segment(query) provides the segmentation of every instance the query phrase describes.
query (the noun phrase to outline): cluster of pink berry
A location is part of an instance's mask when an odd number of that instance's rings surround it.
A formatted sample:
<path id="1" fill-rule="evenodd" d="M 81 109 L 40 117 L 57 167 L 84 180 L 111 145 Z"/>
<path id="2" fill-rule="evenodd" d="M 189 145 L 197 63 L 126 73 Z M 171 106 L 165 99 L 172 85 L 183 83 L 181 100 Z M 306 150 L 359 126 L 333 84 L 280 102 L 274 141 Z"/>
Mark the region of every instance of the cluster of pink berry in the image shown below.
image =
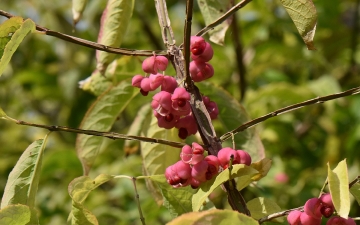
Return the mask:
<path id="1" fill-rule="evenodd" d="M 195 189 L 198 188 L 201 183 L 211 179 L 215 176 L 222 170 L 228 167 L 231 156 L 234 158 L 232 164 L 244 164 L 249 166 L 251 163 L 251 159 L 250 155 L 246 152 L 242 150 L 235 150 L 227 147 L 222 149 L 218 152 L 218 157 L 212 155 L 204 156 L 204 150 L 202 146 L 194 142 L 192 146 L 186 145 L 182 148 L 180 155 L 181 160 L 170 166 L 166 169 L 165 174 L 166 179 L 169 184 L 176 188 L 191 185 L 191 187 Z"/>
<path id="2" fill-rule="evenodd" d="M 196 133 L 198 129 L 190 107 L 190 94 L 182 87 L 178 87 L 177 81 L 174 77 L 165 75 L 157 72 L 166 70 L 168 63 L 168 59 L 163 56 L 151 56 L 143 61 L 142 68 L 145 73 L 150 74 L 148 78 L 141 75 L 135 75 L 132 79 L 132 86 L 140 88 L 141 95 L 147 96 L 149 92 L 161 87 L 161 91 L 154 95 L 151 104 L 154 116 L 158 119 L 158 126 L 167 129 L 175 127 L 179 129 L 178 136 L 183 139 Z M 192 53 L 191 56 L 193 60 L 190 64 L 190 74 L 194 82 L 198 82 L 211 77 L 214 73 L 212 66 L 207 62 L 213 57 L 213 51 L 209 43 L 208 43 L 201 37 L 192 36 L 191 39 L 191 43 L 190 48 Z M 203 95 L 203 101 L 210 115 L 211 119 L 216 119 L 219 112 L 217 105 L 207 97 Z"/>
<path id="3" fill-rule="evenodd" d="M 334 212 L 334 206 L 332 200 L 331 195 L 327 193 L 328 194 L 324 194 L 319 198 L 312 198 L 307 201 L 304 206 L 304 212 L 297 210 L 291 211 L 288 216 L 287 219 L 290 225 L 320 225 L 322 216 L 329 218 Z M 356 225 L 355 221 L 351 218 L 345 219 L 338 216 L 334 216 L 327 221 L 327 225 Z"/>

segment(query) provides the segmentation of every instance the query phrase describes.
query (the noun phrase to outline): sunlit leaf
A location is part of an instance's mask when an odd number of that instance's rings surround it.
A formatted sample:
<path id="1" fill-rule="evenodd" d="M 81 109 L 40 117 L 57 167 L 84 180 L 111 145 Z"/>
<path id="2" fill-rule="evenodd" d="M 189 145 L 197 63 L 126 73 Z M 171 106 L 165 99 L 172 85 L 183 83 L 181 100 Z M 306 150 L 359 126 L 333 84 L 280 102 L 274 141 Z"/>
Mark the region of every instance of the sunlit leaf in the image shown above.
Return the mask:
<path id="1" fill-rule="evenodd" d="M 253 199 L 246 203 L 247 207 L 249 210 L 253 219 L 259 220 L 261 218 L 274 213 L 282 211 L 281 210 L 281 208 L 273 201 L 272 200 L 261 197 Z M 283 217 L 279 217 L 279 218 L 274 219 L 271 221 L 276 222 L 283 222 L 284 218 Z"/>
<path id="2" fill-rule="evenodd" d="M 228 131 L 233 130 L 242 124 L 249 121 L 249 117 L 244 108 L 240 103 L 227 92 L 223 89 L 211 83 L 207 82 L 202 82 L 197 84 L 200 90 L 200 92 L 209 97 L 213 101 L 217 103 L 219 110 L 218 120 L 219 120 L 227 132 Z M 265 157 L 264 148 L 259 136 L 257 133 L 255 127 L 247 129 L 243 132 L 239 133 L 234 136 L 235 142 L 237 149 L 242 149 L 248 152 L 251 156 L 253 161 L 258 161 Z"/>
<path id="3" fill-rule="evenodd" d="M 296 26 L 298 31 L 303 39 L 309 50 L 316 50 L 313 43 L 313 39 L 315 34 L 317 21 L 317 14 L 316 9 L 312 1 L 313 0 L 279 0 L 285 8 L 288 13 Z"/>
<path id="4" fill-rule="evenodd" d="M 360 205 L 360 183 L 358 183 L 354 184 L 350 189 L 350 192 L 355 198 L 359 205 Z"/>
<path id="5" fill-rule="evenodd" d="M 89 109 L 86 114 L 81 124 L 80 128 L 101 131 L 109 131 L 118 116 L 138 93 L 138 90 L 132 87 L 130 81 L 124 81 L 119 84 L 111 88 L 100 96 L 98 98 Z M 103 137 L 92 136 L 81 134 L 77 136 L 76 148 L 78 156 L 82 163 L 85 176 L 89 171 L 97 156 L 101 145 L 103 140 Z"/>
<path id="6" fill-rule="evenodd" d="M 86 6 L 87 2 L 87 0 L 72 0 L 72 7 L 73 19 L 75 25 L 78 21 L 79 21 Z"/>
<path id="7" fill-rule="evenodd" d="M 35 30 L 35 25 L 32 20 L 28 19 L 24 21 L 21 17 L 12 17 L 0 25 L 0 76 L 1 76 L 7 65 L 9 63 L 12 56 L 20 44 L 27 35 L 29 33 Z"/>
<path id="8" fill-rule="evenodd" d="M 29 206 L 32 214 L 31 219 L 32 223 L 37 224 L 38 219 L 37 218 L 35 207 L 35 201 L 40 177 L 43 154 L 48 136 L 47 135 L 44 139 L 40 139 L 34 142 L 25 150 L 21 156 L 13 169 L 9 175 L 5 188 L 1 203 L 1 208 L 14 204 L 21 204 Z"/>
<path id="9" fill-rule="evenodd" d="M 72 199 L 72 211 L 70 216 L 72 225 L 84 225 L 82 224 L 90 225 L 94 225 L 98 224 L 96 217 L 88 210 L 84 207 L 83 203 L 90 193 L 99 186 L 107 182 L 113 178 L 113 176 L 104 174 L 101 174 L 94 179 L 94 180 L 87 176 L 84 176 L 76 178 L 69 184 L 68 190 L 69 194 Z"/>
<path id="10" fill-rule="evenodd" d="M 188 212 L 192 212 L 192 203 L 191 199 L 193 195 L 196 191 L 190 187 L 190 186 L 178 188 L 174 188 L 169 184 L 168 184 L 164 175 L 154 175 L 149 177 L 149 178 L 157 184 L 158 188 L 160 188 L 162 194 L 164 198 L 164 205 L 169 211 L 173 217 L 176 217 L 180 215 Z"/>
<path id="11" fill-rule="evenodd" d="M 148 118 L 147 116 L 151 111 L 150 104 L 145 104 L 144 106 L 140 108 L 136 116 L 129 129 L 127 133 L 127 135 L 138 135 L 141 133 L 144 121 Z M 124 147 L 124 152 L 127 154 L 132 154 L 138 151 L 140 144 L 140 142 L 136 140 L 125 140 Z"/>
<path id="12" fill-rule="evenodd" d="M 130 20 L 132 16 L 134 5 L 135 0 L 109 0 L 105 9 L 103 12 L 101 20 L 100 30 L 98 38 L 98 43 L 113 47 L 120 47 L 124 36 L 126 35 L 126 31 Z M 97 69 L 103 74 L 110 62 L 114 59 L 115 55 L 106 52 L 100 51 L 96 52 L 97 65 Z"/>
<path id="13" fill-rule="evenodd" d="M 192 201 L 192 205 L 193 211 L 199 211 L 200 208 L 206 200 L 209 195 L 219 186 L 225 182 L 231 179 L 237 178 L 238 177 L 242 182 L 246 182 L 248 184 L 252 181 L 250 176 L 260 173 L 255 169 L 251 167 L 247 166 L 243 164 L 236 164 L 238 165 L 233 165 L 233 169 L 231 171 L 231 177 L 230 174 L 230 170 L 226 169 L 219 174 L 217 176 L 210 180 L 201 184 L 197 192 L 193 196 Z"/>
<path id="14" fill-rule="evenodd" d="M 0 210 L 0 224 L 3 225 L 25 225 L 29 223 L 30 221 L 31 214 L 29 206 L 18 204 L 15 205 L 9 205 L 5 207 Z"/>
<path id="15" fill-rule="evenodd" d="M 213 225 L 224 225 L 235 224 L 258 225 L 257 221 L 250 217 L 232 210 L 219 210 L 215 209 L 201 212 L 193 212 L 181 215 L 172 221 L 167 224 L 170 225 L 185 225 L 183 224 L 190 225 L 200 224 Z"/>
<path id="16" fill-rule="evenodd" d="M 208 25 L 214 22 L 231 8 L 231 1 L 229 0 L 197 0 L 198 4 L 204 19 L 206 25 Z M 232 19 L 232 16 L 225 21 L 210 31 L 209 30 L 210 40 L 213 42 L 217 44 L 223 45 L 224 43 L 225 35 L 228 28 L 231 23 Z"/>
<path id="17" fill-rule="evenodd" d="M 149 143 L 141 142 L 141 154 L 143 159 L 143 163 L 144 175 L 157 175 L 164 174 L 167 167 L 177 162 L 180 158 L 180 153 L 181 149 L 168 146 L 160 144 L 153 143 Z M 181 142 L 180 138 L 178 137 L 178 133 L 177 129 L 169 129 L 160 128 L 157 123 L 157 119 L 151 113 L 144 122 L 142 130 L 143 131 L 142 135 L 151 138 L 158 138 L 173 141 Z M 161 203 L 162 195 L 158 190 L 157 186 L 147 179 L 147 185 L 149 189 L 158 203 Z"/>
<path id="18" fill-rule="evenodd" d="M 347 218 L 350 210 L 350 200 L 349 189 L 348 172 L 347 167 L 346 160 L 342 160 L 344 161 L 339 162 L 337 166 L 332 171 L 328 162 L 328 180 L 330 192 L 334 206 L 338 215 L 344 218 Z"/>
<path id="19" fill-rule="evenodd" d="M 271 168 L 272 160 L 265 158 L 257 162 L 251 164 L 251 168 L 252 167 L 258 171 L 259 171 L 259 174 L 253 177 L 252 179 L 258 181 L 256 180 L 260 180 L 261 178 L 266 176 L 270 169 Z"/>

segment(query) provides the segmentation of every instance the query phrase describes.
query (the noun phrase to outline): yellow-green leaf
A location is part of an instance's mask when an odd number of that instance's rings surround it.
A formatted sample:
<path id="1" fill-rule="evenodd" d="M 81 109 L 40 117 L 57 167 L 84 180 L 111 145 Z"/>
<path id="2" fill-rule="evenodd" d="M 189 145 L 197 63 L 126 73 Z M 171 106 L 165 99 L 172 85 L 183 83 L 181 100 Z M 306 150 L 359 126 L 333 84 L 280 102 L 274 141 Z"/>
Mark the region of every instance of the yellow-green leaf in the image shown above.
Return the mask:
<path id="1" fill-rule="evenodd" d="M 29 223 L 30 222 L 31 212 L 29 207 L 25 205 L 17 204 L 15 205 L 9 205 L 4 208 L 3 207 L 0 211 L 0 224 L 3 225 L 25 225 Z"/>
<path id="2" fill-rule="evenodd" d="M 228 225 L 232 224 L 247 225 L 258 225 L 258 222 L 252 218 L 244 214 L 238 213 L 237 211 L 229 210 L 224 210 L 212 209 L 214 210 L 209 210 L 201 212 L 193 212 L 184 214 L 171 221 L 167 225 L 205 225 Z"/>
<path id="3" fill-rule="evenodd" d="M 72 7 L 73 19 L 75 25 L 78 21 L 79 21 L 86 6 L 87 2 L 87 0 L 72 0 Z"/>
<path id="4" fill-rule="evenodd" d="M 282 211 L 281 210 L 281 208 L 273 201 L 272 200 L 261 197 L 250 200 L 247 204 L 246 204 L 251 214 L 252 218 L 256 219 L 257 220 L 261 219 L 261 218 L 274 213 Z M 271 220 L 274 222 L 283 222 L 283 217 L 278 218 Z"/>
<path id="5" fill-rule="evenodd" d="M 137 89 L 132 87 L 130 81 L 126 80 L 120 83 L 116 86 L 109 89 L 97 98 L 96 102 L 90 107 L 85 116 L 79 128 L 101 131 L 109 131 L 116 119 L 120 114 L 137 94 L 139 93 Z M 77 137 L 76 148 L 78 156 L 83 166 L 84 174 L 87 175 L 99 152 L 99 150 L 103 141 L 103 137 L 85 135 L 80 133 Z"/>
<path id="6" fill-rule="evenodd" d="M 344 217 L 342 218 L 347 218 L 350 210 L 350 201 L 349 188 L 348 173 L 347 166 L 345 158 L 343 161 L 339 162 L 335 169 L 331 170 L 328 162 L 328 180 L 330 192 L 334 206 L 339 216 Z"/>
<path id="7" fill-rule="evenodd" d="M 309 50 L 315 50 L 313 42 L 313 38 L 315 34 L 317 21 L 317 14 L 316 9 L 312 1 L 313 0 L 279 0 L 285 8 L 288 13 L 296 26 L 298 31 L 303 39 Z"/>
<path id="8" fill-rule="evenodd" d="M 251 168 L 252 167 L 258 171 L 259 171 L 259 174 L 253 177 L 252 179 L 256 181 L 257 181 L 266 176 L 271 167 L 272 161 L 272 160 L 265 158 L 257 162 L 251 164 Z"/>
<path id="9" fill-rule="evenodd" d="M 74 201 L 72 201 L 71 223 L 73 225 L 98 225 L 98 222 L 95 216 L 87 209 L 81 204 Z"/>
<path id="10" fill-rule="evenodd" d="M 360 183 L 358 183 L 354 184 L 350 189 L 350 192 L 354 197 L 360 206 Z"/>
<path id="11" fill-rule="evenodd" d="M 0 117 L 1 119 L 5 119 L 7 115 L 6 114 L 0 106 Z"/>
<path id="12" fill-rule="evenodd" d="M 0 76 L 1 76 L 10 60 L 12 56 L 20 44 L 27 35 L 29 33 L 35 30 L 35 24 L 32 20 L 28 19 L 24 21 L 21 17 L 12 17 L 0 25 Z"/>
<path id="13" fill-rule="evenodd" d="M 108 0 L 107 6 L 103 12 L 101 20 L 100 30 L 98 38 L 98 43 L 113 47 L 120 47 L 124 36 L 126 35 L 126 31 L 129 23 L 132 16 L 134 5 L 135 0 Z M 104 74 L 107 67 L 115 57 L 116 55 L 101 51 L 96 51 L 97 66 L 97 70 Z"/>
<path id="14" fill-rule="evenodd" d="M 198 4 L 204 19 L 206 25 L 208 25 L 214 22 L 231 8 L 231 1 L 229 0 L 197 0 Z M 222 45 L 224 44 L 225 35 L 228 28 L 232 21 L 232 17 L 230 17 L 219 25 L 210 31 L 209 30 L 210 40 L 211 41 L 217 44 Z"/>
<path id="15" fill-rule="evenodd" d="M 209 195 L 219 186 L 225 182 L 231 179 L 238 178 L 243 182 L 244 182 L 248 185 L 252 180 L 251 177 L 254 175 L 259 173 L 257 170 L 251 167 L 247 166 L 243 164 L 236 164 L 238 165 L 233 165 L 233 167 L 230 175 L 230 170 L 226 169 L 219 174 L 217 176 L 210 180 L 201 184 L 197 192 L 193 196 L 192 201 L 192 205 L 193 211 L 198 211 L 206 200 Z"/>

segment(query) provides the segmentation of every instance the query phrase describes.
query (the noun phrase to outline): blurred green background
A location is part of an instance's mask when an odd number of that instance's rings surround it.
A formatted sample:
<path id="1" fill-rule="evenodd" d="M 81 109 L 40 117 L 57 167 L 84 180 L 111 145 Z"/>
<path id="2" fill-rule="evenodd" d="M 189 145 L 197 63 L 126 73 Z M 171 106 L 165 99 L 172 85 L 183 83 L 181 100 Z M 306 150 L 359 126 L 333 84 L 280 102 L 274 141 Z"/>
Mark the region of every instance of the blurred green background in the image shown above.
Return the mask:
<path id="1" fill-rule="evenodd" d="M 318 20 L 315 42 L 316 51 L 308 51 L 291 20 L 278 1 L 252 1 L 236 15 L 237 31 L 231 27 L 227 33 L 224 47 L 213 45 L 215 55 L 211 62 L 215 70 L 215 74 L 211 81 L 225 89 L 242 102 L 252 119 L 283 107 L 316 97 L 343 91 L 360 85 L 359 15 L 359 0 L 313 1 L 318 11 Z M 243 191 L 246 200 L 261 196 L 273 199 L 285 210 L 303 205 L 308 198 L 317 196 L 326 178 L 327 162 L 333 168 L 342 159 L 347 158 L 350 181 L 359 175 L 360 147 L 360 96 L 356 95 L 308 107 L 275 117 L 256 126 L 265 148 L 267 158 L 273 159 L 273 166 L 267 177 Z M 0 79 L 0 105 L 9 116 L 34 123 L 78 127 L 87 109 L 97 97 L 78 88 L 78 82 L 90 76 L 96 65 L 94 50 L 40 34 L 33 34 L 28 36 L 15 53 L 10 64 Z M 75 134 L 55 132 L 51 135 L 46 149 L 37 201 L 41 224 L 65 224 L 71 208 L 71 202 L 66 189 L 71 180 L 83 174 L 75 152 Z M 78 23 L 74 32 L 72 26 L 71 1 L 31 1 L 2 1 L 1 9 L 24 18 L 30 18 L 40 25 L 56 31 L 86 39 L 96 42 L 101 13 L 106 4 L 105 0 L 89 1 L 82 20 Z M 140 224 L 131 180 L 116 180 L 103 185 L 91 194 L 85 205 L 95 214 L 101 224 Z M 5 121 L 0 121 L 0 195 L 2 195 L 8 175 L 22 153 L 31 142 L 46 135 L 46 130 L 16 125 Z M 122 47 L 126 48 L 151 50 L 164 49 L 153 1 L 136 1 L 134 14 Z M 101 173 L 137 176 L 142 174 L 141 158 L 138 153 L 126 157 L 123 150 L 124 142 L 108 140 L 101 147 L 101 152 L 90 174 L 91 178 Z M 172 218 L 164 207 L 157 206 L 143 182 L 139 181 L 138 191 L 147 224 L 163 224 Z M 184 1 L 167 1 L 177 44 L 181 43 L 185 8 Z M 149 100 L 139 97 L 134 100 L 133 107 L 129 107 L 114 125 L 113 132 L 126 133 L 140 105 Z M 236 59 L 237 54 L 242 56 L 246 82 L 245 96 L 241 97 L 239 63 Z M 205 25 L 196 4 L 193 20 L 193 35 Z M 217 190 L 211 197 L 217 207 L 228 207 L 222 190 Z M 143 56 L 130 61 L 132 70 L 122 75 L 130 76 L 140 71 Z M 360 216 L 360 206 L 353 200 L 350 216 Z M 240 43 L 243 51 L 237 52 L 234 43 Z M 288 177 L 288 181 L 279 179 L 284 172 Z M 174 71 L 168 68 L 167 73 L 174 76 Z M 235 42 L 233 37 L 238 31 L 239 37 Z M 219 136 L 227 131 L 218 130 Z M 0 18 L 2 23 L 6 18 Z"/>

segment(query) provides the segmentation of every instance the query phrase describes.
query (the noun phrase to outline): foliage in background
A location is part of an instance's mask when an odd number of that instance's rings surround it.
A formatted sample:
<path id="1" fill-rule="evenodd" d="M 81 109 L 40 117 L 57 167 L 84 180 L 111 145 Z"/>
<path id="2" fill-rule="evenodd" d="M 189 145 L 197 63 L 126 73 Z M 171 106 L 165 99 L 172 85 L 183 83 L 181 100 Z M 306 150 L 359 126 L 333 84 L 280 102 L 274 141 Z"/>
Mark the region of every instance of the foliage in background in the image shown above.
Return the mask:
<path id="1" fill-rule="evenodd" d="M 255 118 L 285 106 L 316 97 L 334 93 L 360 85 L 359 76 L 360 51 L 351 44 L 353 36 L 359 41 L 353 30 L 355 1 L 334 1 L 330 4 L 325 0 L 317 0 L 313 1 L 319 13 L 315 42 L 316 51 L 308 51 L 289 16 L 278 1 L 254 1 L 239 11 L 236 23 L 241 29 L 241 38 L 246 69 L 247 90 L 243 103 L 251 118 Z M 266 178 L 242 191 L 247 201 L 260 196 L 276 201 L 282 210 L 304 205 L 306 199 L 317 196 L 327 175 L 327 161 L 333 169 L 341 159 L 347 158 L 350 181 L 358 174 L 359 168 L 360 127 L 359 122 L 360 96 L 353 96 L 309 107 L 269 119 L 256 127 L 264 146 L 267 157 L 273 159 L 272 168 Z M 29 35 L 21 45 L 0 79 L 0 105 L 10 117 L 36 123 L 79 127 L 82 119 L 90 106 L 109 84 L 120 82 L 140 72 L 142 57 L 121 57 L 116 64 L 108 66 L 106 81 L 99 75 L 100 85 L 90 90 L 93 94 L 78 89 L 78 82 L 90 76 L 95 68 L 95 51 L 43 35 Z M 81 165 L 76 156 L 74 134 L 56 132 L 50 135 L 44 155 L 37 200 L 41 224 L 65 224 L 72 202 L 67 190 L 68 185 L 73 179 L 82 175 Z M 71 1 L 24 2 L 20 5 L 13 1 L 6 1 L 1 8 L 24 18 L 30 17 L 39 25 L 96 42 L 102 10 L 107 1 L 89 1 L 81 19 L 72 34 Z M 119 179 L 110 181 L 102 185 L 89 195 L 85 205 L 97 218 L 100 224 L 140 224 L 131 181 Z M 99 174 L 126 174 L 132 176 L 142 176 L 142 157 L 133 144 L 131 150 L 124 152 L 125 141 L 104 139 L 98 147 L 99 154 L 89 175 L 94 178 Z M 0 196 L 4 189 L 8 175 L 22 153 L 34 140 L 44 138 L 47 131 L 31 127 L 22 127 L 6 122 L 0 122 Z M 132 49 L 164 49 L 153 1 L 136 1 L 127 34 L 123 40 L 122 47 Z M 214 46 L 215 55 L 212 64 L 216 72 L 211 81 L 240 100 L 239 79 L 233 41 L 229 30 L 222 46 Z M 146 214 L 146 221 L 150 224 L 163 224 L 172 218 L 164 207 L 159 208 L 148 191 L 143 180 L 138 180 L 138 189 L 143 210 Z M 124 109 L 111 129 L 116 132 L 126 134 L 144 101 L 143 96 L 134 96 L 132 102 Z M 177 43 L 182 43 L 182 38 L 185 4 L 178 1 L 167 1 Z M 209 196 L 216 206 L 228 208 L 224 193 L 219 188 Z M 205 23 L 196 4 L 193 20 L 193 33 L 202 28 Z M 219 135 L 227 132 L 220 120 L 214 123 Z M 357 203 L 352 200 L 351 213 L 359 215 L 360 209 Z M 283 172 L 288 175 L 289 181 L 277 179 Z M 166 73 L 175 74 L 171 68 Z"/>

